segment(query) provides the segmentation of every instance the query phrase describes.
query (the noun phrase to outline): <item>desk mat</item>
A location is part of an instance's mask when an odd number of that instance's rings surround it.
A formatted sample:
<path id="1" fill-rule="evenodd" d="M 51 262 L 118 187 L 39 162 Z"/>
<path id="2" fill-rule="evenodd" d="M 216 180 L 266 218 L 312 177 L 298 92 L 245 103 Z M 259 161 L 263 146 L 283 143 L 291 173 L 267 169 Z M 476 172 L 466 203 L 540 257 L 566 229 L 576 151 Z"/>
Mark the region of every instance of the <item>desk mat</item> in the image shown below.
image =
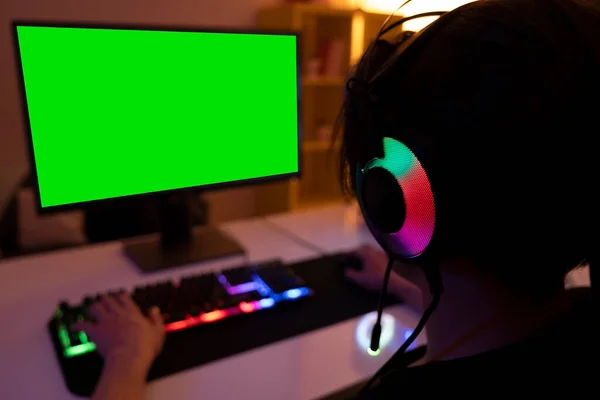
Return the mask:
<path id="1" fill-rule="evenodd" d="M 149 380 L 156 379 L 283 340 L 347 320 L 375 310 L 378 296 L 346 281 L 343 276 L 343 271 L 340 265 L 345 255 L 338 254 L 290 265 L 292 269 L 315 291 L 313 296 L 302 300 L 253 313 L 182 331 L 170 333 L 167 337 L 163 351 L 157 359 L 148 376 Z M 80 357 L 68 359 L 58 358 L 67 387 L 73 393 L 80 396 L 90 396 L 96 386 L 102 367 L 101 357 L 95 352 Z M 58 339 L 49 325 L 56 352 L 58 348 Z M 389 299 L 388 305 L 395 303 L 394 299 Z"/>

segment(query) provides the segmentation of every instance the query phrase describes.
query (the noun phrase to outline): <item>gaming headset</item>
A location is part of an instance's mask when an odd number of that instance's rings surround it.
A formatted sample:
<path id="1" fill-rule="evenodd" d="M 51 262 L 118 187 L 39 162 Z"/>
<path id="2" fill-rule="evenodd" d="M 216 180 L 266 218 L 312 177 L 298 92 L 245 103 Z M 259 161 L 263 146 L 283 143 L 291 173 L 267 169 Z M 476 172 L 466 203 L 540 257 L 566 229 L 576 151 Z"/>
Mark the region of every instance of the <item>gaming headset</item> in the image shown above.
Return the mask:
<path id="1" fill-rule="evenodd" d="M 436 228 L 436 212 L 435 191 L 427 174 L 427 167 L 406 144 L 384 134 L 371 135 L 376 142 L 371 149 L 383 149 L 383 154 L 362 165 L 357 165 L 356 176 L 356 195 L 366 224 L 377 241 L 387 254 L 389 259 L 379 300 L 377 320 L 373 328 L 369 350 L 372 355 L 380 352 L 381 319 L 385 295 L 394 260 L 401 260 L 418 264 L 423 270 L 432 294 L 432 301 L 413 332 L 394 355 L 369 381 L 361 393 L 367 389 L 381 376 L 402 360 L 406 351 L 420 333 L 439 302 L 443 289 L 438 263 L 435 256 Z M 367 82 L 352 78 L 347 81 L 346 90 L 351 94 L 360 86 L 371 109 L 378 106 L 371 90 L 375 87 L 386 87 L 393 78 L 398 66 L 406 62 L 426 44 L 429 38 L 433 36 L 451 20 L 452 16 L 471 6 L 472 2 L 452 11 L 432 11 L 404 18 L 387 25 L 393 14 L 387 19 L 376 38 L 365 52 L 368 57 L 375 47 L 383 41 L 382 36 L 412 19 L 435 16 L 440 17 L 423 30 L 406 39 L 407 35 L 398 36 L 402 39 L 395 43 L 383 42 L 389 46 L 395 48 L 393 54 Z M 398 8 L 397 12 L 412 0 L 408 0 Z M 590 262 L 590 277 L 593 270 Z"/>
<path id="2" fill-rule="evenodd" d="M 377 138 L 383 137 L 383 143 L 375 143 L 372 148 L 383 148 L 383 157 L 375 157 L 364 165 L 358 165 L 356 169 L 356 193 L 361 211 L 367 226 L 374 237 L 388 255 L 388 262 L 380 295 L 376 321 L 372 331 L 369 353 L 375 355 L 380 352 L 381 320 L 385 295 L 394 260 L 412 261 L 419 264 L 423 269 L 431 289 L 433 300 L 423 315 L 416 328 L 395 354 L 369 381 L 361 393 L 367 389 L 383 374 L 396 364 L 423 329 L 429 317 L 436 308 L 443 290 L 440 274 L 431 249 L 435 240 L 436 212 L 434 193 L 425 169 L 413 151 L 405 144 L 393 138 L 382 135 L 371 135 Z M 399 43 L 388 43 L 395 48 L 395 52 L 373 76 L 368 82 L 358 82 L 353 78 L 347 82 L 347 91 L 351 93 L 355 90 L 354 85 L 359 84 L 368 91 L 374 86 L 386 81 L 392 72 L 392 67 L 406 59 L 444 23 L 445 18 L 439 18 L 426 28 L 409 36 L 401 34 Z M 435 16 L 442 17 L 448 12 L 434 11 L 403 18 L 388 25 L 391 15 L 384 23 L 377 37 L 370 45 L 365 54 L 374 51 L 374 46 L 381 44 L 382 36 L 399 26 L 413 19 Z M 409 0 L 399 7 L 397 11 L 407 4 Z M 368 92 L 367 98 L 372 98 Z"/>

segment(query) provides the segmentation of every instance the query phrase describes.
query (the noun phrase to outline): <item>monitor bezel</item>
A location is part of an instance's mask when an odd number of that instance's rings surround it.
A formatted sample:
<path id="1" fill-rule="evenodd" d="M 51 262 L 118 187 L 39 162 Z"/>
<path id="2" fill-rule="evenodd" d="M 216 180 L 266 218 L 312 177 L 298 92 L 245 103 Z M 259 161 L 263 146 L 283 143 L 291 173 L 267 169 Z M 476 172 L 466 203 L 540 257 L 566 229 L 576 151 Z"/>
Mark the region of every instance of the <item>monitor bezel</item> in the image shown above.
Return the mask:
<path id="1" fill-rule="evenodd" d="M 40 214 L 49 214 L 58 212 L 88 209 L 128 199 L 158 197 L 177 193 L 211 191 L 222 189 L 246 187 L 255 184 L 281 182 L 302 176 L 302 136 L 303 132 L 302 119 L 302 92 L 301 33 L 296 31 L 257 29 L 259 28 L 234 28 L 202 27 L 182 24 L 178 25 L 131 23 L 77 22 L 70 22 L 23 20 L 12 20 L 11 26 L 18 82 L 18 87 L 24 126 L 24 133 L 28 154 L 31 175 L 33 182 L 36 211 Z M 41 196 L 36 165 L 30 121 L 18 35 L 17 27 L 41 27 L 131 30 L 206 33 L 277 35 L 292 36 L 296 38 L 297 106 L 298 126 L 297 144 L 298 160 L 297 172 L 227 182 L 173 189 L 93 200 L 82 202 L 43 207 L 41 201 Z"/>

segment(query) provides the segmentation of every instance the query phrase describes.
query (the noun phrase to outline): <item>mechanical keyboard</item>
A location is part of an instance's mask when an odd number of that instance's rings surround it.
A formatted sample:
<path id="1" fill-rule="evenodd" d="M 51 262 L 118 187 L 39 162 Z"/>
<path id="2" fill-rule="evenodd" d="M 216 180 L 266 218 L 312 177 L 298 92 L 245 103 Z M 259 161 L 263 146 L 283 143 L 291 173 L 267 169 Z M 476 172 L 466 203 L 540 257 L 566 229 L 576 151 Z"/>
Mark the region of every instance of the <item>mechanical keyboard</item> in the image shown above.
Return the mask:
<path id="1" fill-rule="evenodd" d="M 165 321 L 165 331 L 170 332 L 183 330 L 205 324 L 210 324 L 236 315 L 252 313 L 258 310 L 270 308 L 280 303 L 291 301 L 312 295 L 313 291 L 305 283 L 292 269 L 277 260 L 257 265 L 246 265 L 218 272 L 185 277 L 178 281 L 165 281 L 135 288 L 131 293 L 132 298 L 142 310 L 147 310 L 151 307 L 159 306 Z M 80 304 L 74 305 L 64 302 L 60 303 L 49 325 L 60 358 L 71 359 L 95 351 L 96 346 L 84 333 L 70 329 L 74 322 L 84 320 L 93 320 L 86 310 L 103 295 L 99 295 L 85 297 Z M 104 295 L 115 295 L 123 290 L 106 293 Z"/>

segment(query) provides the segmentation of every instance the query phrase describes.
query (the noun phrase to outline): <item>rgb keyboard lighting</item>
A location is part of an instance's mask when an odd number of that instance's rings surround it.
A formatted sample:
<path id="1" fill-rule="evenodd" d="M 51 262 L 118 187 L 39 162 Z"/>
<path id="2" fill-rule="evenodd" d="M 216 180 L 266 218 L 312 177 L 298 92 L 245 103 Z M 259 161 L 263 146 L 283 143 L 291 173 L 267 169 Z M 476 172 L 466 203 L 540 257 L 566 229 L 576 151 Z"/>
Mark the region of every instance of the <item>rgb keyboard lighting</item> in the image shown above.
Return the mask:
<path id="1" fill-rule="evenodd" d="M 291 301 L 308 296 L 312 293 L 311 289 L 305 287 L 293 288 L 280 293 L 275 293 L 257 274 L 253 275 L 253 280 L 236 286 L 231 286 L 223 274 L 218 275 L 219 282 L 224 286 L 229 295 L 238 295 L 257 290 L 263 297 L 262 299 L 250 302 L 242 302 L 236 306 L 228 308 L 202 313 L 195 317 L 188 314 L 185 320 L 165 324 L 165 332 L 173 332 L 204 324 L 211 323 L 234 315 L 245 314 L 272 307 L 278 303 L 287 301 Z M 64 355 L 67 358 L 78 356 L 96 350 L 96 346 L 87 336 L 84 332 L 79 332 L 78 337 L 81 343 L 74 346 L 71 344 L 68 327 L 62 324 L 58 328 L 58 336 L 62 346 Z M 61 311 L 57 310 L 57 319 L 60 320 L 61 316 Z"/>

